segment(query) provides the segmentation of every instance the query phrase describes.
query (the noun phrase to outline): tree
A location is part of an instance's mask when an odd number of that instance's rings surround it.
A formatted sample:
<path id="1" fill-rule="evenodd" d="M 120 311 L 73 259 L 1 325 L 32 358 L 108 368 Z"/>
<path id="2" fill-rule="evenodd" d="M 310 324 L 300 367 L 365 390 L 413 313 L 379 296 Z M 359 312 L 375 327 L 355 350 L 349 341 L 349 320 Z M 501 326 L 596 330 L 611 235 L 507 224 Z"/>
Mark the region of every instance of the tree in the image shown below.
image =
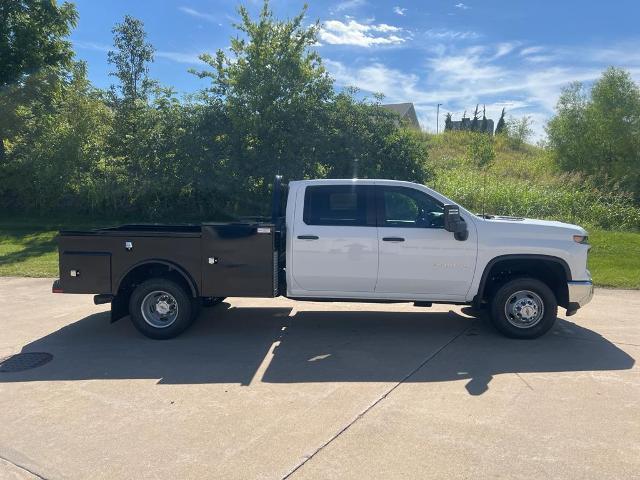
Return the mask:
<path id="1" fill-rule="evenodd" d="M 239 7 L 238 11 L 241 21 L 237 26 L 243 36 L 231 39 L 230 56 L 219 49 L 215 56 L 205 54 L 199 57 L 213 69 L 193 72 L 201 78 L 210 78 L 212 83 L 208 93 L 223 102 L 229 121 L 227 137 L 231 158 L 226 167 L 229 180 L 245 184 L 244 194 L 267 195 L 270 180 L 276 172 L 291 178 L 318 175 L 317 166 L 325 147 L 323 136 L 328 133 L 327 118 L 327 105 L 334 98 L 333 83 L 325 70 L 317 53 L 311 47 L 316 43 L 319 24 L 304 25 L 305 8 L 294 18 L 284 21 L 276 20 L 266 0 L 258 18 L 253 20 L 245 7 Z"/>
<path id="2" fill-rule="evenodd" d="M 148 67 L 153 58 L 153 47 L 147 42 L 142 23 L 130 16 L 114 28 L 114 48 L 108 57 L 118 81 L 108 92 L 93 88 L 87 78 L 85 65 L 79 62 L 45 66 L 18 79 L 7 88 L 13 93 L 3 99 L 0 124 L 12 128 L 6 163 L 0 165 L 0 205 L 7 211 L 32 214 L 87 213 L 136 217 L 136 221 L 229 218 L 239 214 L 267 214 L 269 186 L 275 172 L 292 179 L 315 177 L 384 177 L 426 182 L 430 177 L 427 136 L 397 123 L 397 116 L 380 106 L 381 98 L 363 99 L 348 87 L 337 94 L 315 48 L 319 23 L 308 25 L 301 14 L 284 22 L 274 18 L 267 2 L 257 18 L 250 18 L 245 8 L 240 8 L 239 36 L 232 40 L 232 50 L 202 57 L 209 62 L 209 71 L 197 73 L 212 80 L 209 89 L 182 98 L 149 78 Z M 5 115 L 9 103 L 14 114 Z"/>
<path id="3" fill-rule="evenodd" d="M 410 180 L 424 182 L 430 178 L 431 172 L 427 162 L 428 156 L 427 144 L 422 133 L 409 127 L 398 126 L 397 115 L 381 106 L 379 102 L 372 104 L 354 99 L 355 89 L 340 94 L 326 107 L 329 114 L 328 129 L 322 140 L 323 149 L 321 154 L 319 169 L 322 175 L 331 178 L 384 178 Z"/>
<path id="4" fill-rule="evenodd" d="M 497 135 L 505 133 L 505 128 L 506 124 L 505 119 L 505 108 L 503 107 L 499 121 L 498 121 L 496 126 L 495 133 Z"/>
<path id="5" fill-rule="evenodd" d="M 493 136 L 485 135 L 484 132 L 473 132 L 470 134 L 471 138 L 471 143 L 469 144 L 467 153 L 470 158 L 483 173 L 482 184 L 482 213 L 484 216 L 484 203 L 486 196 L 488 171 L 492 164 L 496 156 L 494 142 L 495 144 L 495 139 Z"/>
<path id="6" fill-rule="evenodd" d="M 495 158 L 494 138 L 491 136 L 483 135 L 482 132 L 475 132 L 470 135 L 472 135 L 471 142 L 468 148 L 468 157 L 480 168 L 486 170 L 492 163 Z"/>
<path id="7" fill-rule="evenodd" d="M 99 170 L 105 155 L 105 146 L 111 122 L 111 113 L 86 77 L 86 67 L 81 61 L 71 65 L 66 75 L 60 77 L 57 71 L 40 72 L 29 77 L 23 89 L 24 96 L 16 115 L 18 128 L 12 142 L 10 161 L 0 172 L 0 203 L 8 210 L 28 212 L 47 213 L 61 209 L 76 211 L 87 211 L 96 205 L 98 191 L 109 193 L 103 182 L 96 182 L 101 176 Z"/>
<path id="8" fill-rule="evenodd" d="M 508 120 L 505 127 L 510 144 L 514 148 L 521 148 L 530 139 L 533 134 L 533 130 L 531 126 L 533 122 L 530 116 L 524 116 L 518 119 L 511 117 Z"/>
<path id="9" fill-rule="evenodd" d="M 565 88 L 557 104 L 557 114 L 548 122 L 547 131 L 550 146 L 555 149 L 557 161 L 563 169 L 571 171 L 580 171 L 592 177 L 598 185 L 606 187 L 620 186 L 624 190 L 634 192 L 636 199 L 640 199 L 640 90 L 627 71 L 611 67 L 604 72 L 599 80 L 595 82 L 591 90 L 587 90 L 581 83 L 574 83 Z"/>
<path id="10" fill-rule="evenodd" d="M 120 81 L 119 90 L 125 102 L 131 104 L 137 101 L 147 101 L 149 89 L 153 85 L 148 76 L 148 69 L 149 63 L 153 62 L 154 52 L 153 46 L 146 41 L 146 35 L 143 22 L 126 14 L 122 23 L 115 26 L 112 30 L 114 37 L 114 46 L 117 50 L 108 52 L 108 62 L 114 65 L 116 70 L 109 74 L 117 77 Z"/>
<path id="11" fill-rule="evenodd" d="M 356 90 L 347 88 L 337 95 L 315 47 L 320 24 L 305 22 L 306 7 L 295 17 L 285 20 L 276 19 L 266 0 L 257 18 L 252 18 L 244 6 L 237 9 L 241 20 L 236 26 L 240 35 L 231 39 L 230 52 L 218 51 L 215 56 L 207 54 L 200 57 L 211 68 L 193 72 L 201 78 L 210 78 L 211 84 L 206 93 L 208 102 L 220 102 L 226 115 L 226 124 L 222 142 L 226 145 L 225 156 L 217 171 L 224 177 L 226 185 L 234 185 L 235 197 L 228 200 L 228 212 L 249 213 L 264 210 L 268 202 L 269 187 L 274 174 L 279 173 L 289 178 L 372 176 L 379 175 L 423 181 L 428 177 L 426 144 L 420 135 L 407 133 L 394 114 L 381 107 L 379 96 L 372 101 L 355 99 Z"/>
<path id="12" fill-rule="evenodd" d="M 453 128 L 452 117 L 451 113 L 447 113 L 445 120 L 445 126 L 444 130 L 447 131 L 451 131 Z"/>
<path id="13" fill-rule="evenodd" d="M 141 193 L 141 185 L 148 177 L 144 174 L 145 164 L 149 157 L 149 151 L 145 147 L 153 130 L 154 116 L 149 110 L 149 90 L 156 85 L 148 76 L 149 65 L 153 60 L 154 48 L 146 39 L 143 22 L 127 14 L 121 24 L 116 24 L 112 30 L 115 50 L 108 52 L 108 62 L 116 68 L 109 74 L 119 79 L 119 84 L 111 87 L 109 94 L 110 102 L 115 111 L 115 120 L 109 143 L 114 163 L 124 168 L 130 178 L 128 183 L 130 192 L 127 196 L 132 199 Z"/>
<path id="14" fill-rule="evenodd" d="M 10 126 L 15 107 L 10 100 L 19 90 L 26 78 L 48 67 L 69 64 L 73 56 L 71 43 L 65 39 L 76 24 L 77 12 L 74 5 L 66 2 L 59 6 L 56 1 L 30 0 L 5 0 L 0 3 L 0 117 L 4 118 L 5 122 L 0 121 L 0 166 L 5 160 L 5 140 L 11 133 Z"/>
<path id="15" fill-rule="evenodd" d="M 486 107 L 487 106 L 483 105 L 483 114 L 481 123 L 480 127 L 480 131 L 484 133 L 490 133 L 492 134 L 494 132 L 488 132 L 489 127 L 488 126 L 488 122 L 486 116 Z"/>
<path id="16" fill-rule="evenodd" d="M 471 128 L 470 126 L 471 131 L 478 131 L 479 127 L 479 108 L 478 110 L 479 105 L 477 104 L 475 109 L 473 118 L 471 124 Z"/>
<path id="17" fill-rule="evenodd" d="M 466 109 L 463 113 L 460 123 L 460 130 L 467 130 L 470 128 L 467 126 L 469 122 L 469 118 L 466 115 Z"/>

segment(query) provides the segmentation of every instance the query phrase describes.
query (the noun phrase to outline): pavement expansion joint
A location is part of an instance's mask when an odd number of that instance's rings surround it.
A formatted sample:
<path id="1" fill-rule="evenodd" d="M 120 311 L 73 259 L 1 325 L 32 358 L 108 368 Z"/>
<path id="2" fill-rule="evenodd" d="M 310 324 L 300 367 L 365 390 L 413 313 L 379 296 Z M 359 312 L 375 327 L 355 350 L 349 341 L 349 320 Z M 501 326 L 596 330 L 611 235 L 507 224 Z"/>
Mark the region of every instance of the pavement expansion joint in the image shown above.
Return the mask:
<path id="1" fill-rule="evenodd" d="M 410 378 L 425 366 L 447 347 L 474 327 L 474 321 L 470 326 L 466 327 L 446 342 L 435 351 L 428 356 L 417 366 L 409 373 L 380 396 L 372 403 L 356 416 L 346 425 L 309 455 L 304 455 L 302 460 L 296 466 L 283 476 L 281 480 L 287 480 L 309 461 L 355 424 L 377 405 L 390 395 L 393 391 Z"/>
<path id="2" fill-rule="evenodd" d="M 0 455 L 0 459 L 14 466 L 20 470 L 21 470 L 39 479 L 45 480 L 49 480 L 45 477 L 44 477 L 37 473 L 22 465 L 16 463 L 10 460 L 5 457 Z"/>

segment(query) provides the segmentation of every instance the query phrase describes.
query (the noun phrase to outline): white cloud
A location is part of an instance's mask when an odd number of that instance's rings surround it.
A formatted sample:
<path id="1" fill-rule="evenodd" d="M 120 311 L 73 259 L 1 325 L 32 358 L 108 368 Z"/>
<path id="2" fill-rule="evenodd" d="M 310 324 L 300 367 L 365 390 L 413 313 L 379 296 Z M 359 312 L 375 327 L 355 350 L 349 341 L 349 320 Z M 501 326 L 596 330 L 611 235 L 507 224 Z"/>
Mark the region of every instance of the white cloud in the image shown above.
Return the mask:
<path id="1" fill-rule="evenodd" d="M 502 57 L 509 54 L 510 53 L 518 46 L 518 42 L 503 42 L 505 43 L 501 43 L 496 46 L 496 52 L 493 58 L 495 59 L 498 58 Z"/>
<path id="2" fill-rule="evenodd" d="M 406 14 L 407 8 L 403 8 L 398 6 L 395 6 L 393 10 L 397 15 L 403 16 Z"/>
<path id="3" fill-rule="evenodd" d="M 582 54 L 588 59 L 595 61 L 605 62 L 609 64 L 615 64 L 624 66 L 632 64 L 636 64 L 640 63 L 640 52 L 637 47 L 637 44 L 627 44 L 629 43 L 608 47 L 602 47 L 590 50 L 589 49 L 583 50 Z"/>
<path id="4" fill-rule="evenodd" d="M 350 10 L 366 5 L 366 0 L 346 0 L 337 4 L 329 10 L 332 13 L 338 13 Z"/>
<path id="5" fill-rule="evenodd" d="M 385 32 L 398 32 L 402 31 L 402 29 L 398 27 L 393 26 L 386 24 L 382 23 L 384 24 L 372 25 L 367 25 L 370 29 L 374 31 Z"/>
<path id="6" fill-rule="evenodd" d="M 440 40 L 465 40 L 476 39 L 480 37 L 478 33 L 471 31 L 459 31 L 443 29 L 430 29 L 425 32 L 425 34 L 428 38 Z"/>
<path id="7" fill-rule="evenodd" d="M 456 3 L 455 7 L 463 10 L 467 10 L 471 8 L 467 5 L 461 2 L 457 4 Z"/>
<path id="8" fill-rule="evenodd" d="M 540 46 L 530 46 L 532 47 L 527 47 L 522 49 L 519 53 L 523 56 L 526 56 L 536 54 L 541 52 L 545 49 L 544 48 Z"/>
<path id="9" fill-rule="evenodd" d="M 106 45 L 88 41 L 73 41 L 74 46 L 80 49 L 107 52 L 114 48 Z"/>
<path id="10" fill-rule="evenodd" d="M 428 64 L 433 72 L 437 77 L 443 77 L 443 80 L 458 82 L 462 81 L 471 84 L 492 80 L 496 80 L 504 75 L 503 70 L 498 66 L 491 64 L 489 57 L 484 55 L 486 48 L 477 46 L 468 48 L 455 55 L 443 55 L 432 58 L 428 60 Z"/>
<path id="11" fill-rule="evenodd" d="M 516 41 L 493 46 L 479 45 L 462 48 L 446 44 L 426 51 L 428 56 L 422 65 L 413 65 L 406 70 L 389 67 L 378 60 L 367 64 L 356 66 L 329 60 L 325 62 L 329 71 L 336 80 L 337 86 L 354 86 L 365 92 L 385 94 L 385 102 L 413 102 L 422 125 L 435 132 L 435 105 L 441 102 L 441 126 L 446 112 L 452 112 L 458 119 L 466 109 L 469 115 L 477 104 L 486 104 L 488 117 L 497 121 L 502 108 L 506 107 L 508 115 L 519 116 L 528 115 L 533 118 L 534 140 L 545 138 L 544 127 L 554 112 L 561 90 L 571 82 L 578 81 L 588 84 L 598 78 L 613 59 L 625 60 L 624 66 L 636 80 L 640 80 L 640 54 L 630 51 L 624 46 L 589 48 L 538 47 L 523 54 Z M 536 55 L 536 53 L 552 51 L 550 55 Z M 531 68 L 532 61 L 537 63 L 535 68 Z"/>
<path id="12" fill-rule="evenodd" d="M 377 45 L 391 45 L 405 43 L 407 35 L 401 28 L 385 24 L 366 24 L 360 23 L 354 20 L 350 20 L 346 23 L 338 20 L 328 20 L 323 25 L 319 33 L 319 37 L 321 41 L 327 44 L 340 45 L 350 45 L 364 47 L 371 47 Z"/>
<path id="13" fill-rule="evenodd" d="M 193 17 L 205 20 L 214 23 L 219 23 L 218 17 L 212 14 L 201 12 L 189 7 L 181 6 L 177 8 L 184 13 Z"/>
<path id="14" fill-rule="evenodd" d="M 354 86 L 366 92 L 375 93 L 381 93 L 385 95 L 389 101 L 415 101 L 418 97 L 422 98 L 422 94 L 417 90 L 417 86 L 419 79 L 417 75 L 404 73 L 398 70 L 392 69 L 380 63 L 375 63 L 359 68 L 355 68 L 349 67 L 340 62 L 329 60 L 325 60 L 325 65 L 339 86 Z"/>
<path id="15" fill-rule="evenodd" d="M 556 56 L 548 55 L 531 55 L 525 57 L 525 60 L 530 63 L 547 63 L 552 62 L 552 61 L 557 59 L 557 57 Z"/>
<path id="16" fill-rule="evenodd" d="M 199 59 L 199 53 L 186 53 L 182 52 L 162 51 L 155 52 L 155 56 L 159 58 L 163 58 L 177 63 L 181 63 L 195 65 L 203 65 L 206 63 Z"/>
<path id="17" fill-rule="evenodd" d="M 540 46 L 530 46 L 532 47 L 527 47 L 520 50 L 519 54 L 527 63 L 533 64 L 550 63 L 559 60 L 564 56 L 567 56 L 568 52 L 561 49 L 550 50 L 550 49 Z M 575 56 L 577 52 L 570 54 Z"/>
<path id="18" fill-rule="evenodd" d="M 156 51 L 153 55 L 157 58 L 161 58 L 180 63 L 196 65 L 197 64 L 205 64 L 198 58 L 200 53 L 191 53 L 168 51 Z M 103 44 L 87 41 L 73 41 L 74 45 L 76 48 L 101 52 L 108 52 L 115 49 L 113 47 Z"/>

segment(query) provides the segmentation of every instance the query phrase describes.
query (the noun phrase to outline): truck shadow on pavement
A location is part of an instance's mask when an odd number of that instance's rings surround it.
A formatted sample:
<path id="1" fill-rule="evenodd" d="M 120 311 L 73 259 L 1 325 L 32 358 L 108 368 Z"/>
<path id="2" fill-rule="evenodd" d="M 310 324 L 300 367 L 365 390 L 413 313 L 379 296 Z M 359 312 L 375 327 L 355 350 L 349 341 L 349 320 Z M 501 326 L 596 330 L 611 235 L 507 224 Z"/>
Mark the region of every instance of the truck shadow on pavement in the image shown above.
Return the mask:
<path id="1" fill-rule="evenodd" d="M 54 355 L 53 361 L 36 369 L 13 373 L 0 373 L 0 382 L 62 381 L 96 379 L 156 379 L 163 384 L 229 383 L 250 386 L 256 382 L 281 383 L 312 382 L 438 382 L 466 380 L 465 387 L 471 396 L 485 393 L 493 376 L 504 373 L 581 372 L 631 369 L 635 359 L 597 333 L 560 318 L 551 333 L 532 342 L 504 338 L 480 320 L 449 312 L 301 311 L 294 314 L 290 308 L 231 308 L 227 303 L 205 310 L 196 323 L 180 337 L 166 341 L 149 340 L 138 333 L 127 319 L 110 325 L 108 311 L 91 315 L 24 346 L 22 352 L 48 352 Z"/>

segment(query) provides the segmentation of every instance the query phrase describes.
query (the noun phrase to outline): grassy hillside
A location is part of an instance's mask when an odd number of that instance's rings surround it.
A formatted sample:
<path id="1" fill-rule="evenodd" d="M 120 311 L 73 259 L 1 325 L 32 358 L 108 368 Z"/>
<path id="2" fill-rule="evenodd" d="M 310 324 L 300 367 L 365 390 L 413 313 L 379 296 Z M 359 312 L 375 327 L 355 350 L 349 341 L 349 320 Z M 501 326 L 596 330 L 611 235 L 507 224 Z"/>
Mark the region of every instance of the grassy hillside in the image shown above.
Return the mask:
<path id="1" fill-rule="evenodd" d="M 495 158 L 486 170 L 481 168 L 469 152 L 475 135 L 467 132 L 450 132 L 438 136 L 428 135 L 429 148 L 429 162 L 435 167 L 435 179 L 429 185 L 475 212 L 485 211 L 486 213 L 554 219 L 602 229 L 640 231 L 640 208 L 625 194 L 615 191 L 604 192 L 592 186 L 587 178 L 561 172 L 555 164 L 551 152 L 535 146 L 524 144 L 520 149 L 512 146 L 507 138 L 497 137 L 494 144 Z"/>

